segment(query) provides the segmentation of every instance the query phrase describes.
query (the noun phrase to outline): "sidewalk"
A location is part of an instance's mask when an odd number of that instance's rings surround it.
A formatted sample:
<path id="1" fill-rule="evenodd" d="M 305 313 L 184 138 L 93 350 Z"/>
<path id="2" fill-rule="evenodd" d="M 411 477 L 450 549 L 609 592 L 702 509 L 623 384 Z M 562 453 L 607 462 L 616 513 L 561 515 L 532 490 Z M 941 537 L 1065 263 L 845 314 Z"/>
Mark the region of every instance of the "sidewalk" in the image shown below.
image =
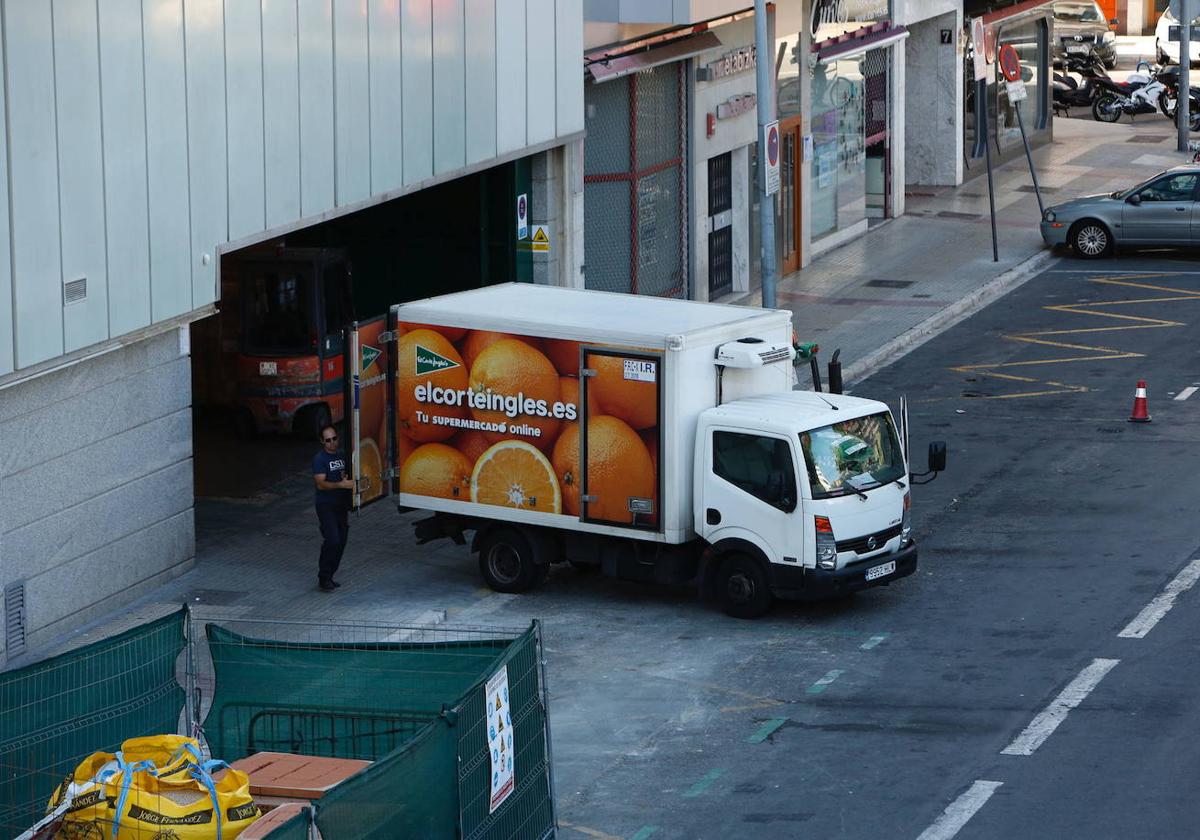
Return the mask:
<path id="1" fill-rule="evenodd" d="M 823 366 L 840 347 L 845 381 L 862 378 L 1033 276 L 1051 257 L 1039 234 L 1040 215 L 1026 160 L 1022 157 L 994 170 L 999 261 L 993 263 L 986 174 L 970 179 L 959 188 L 909 187 L 905 214 L 818 258 L 808 267 L 779 280 L 776 305 L 792 309 L 798 340 L 818 342 Z M 1175 133 L 1167 120 L 1151 115 L 1132 123 L 1104 124 L 1089 120 L 1055 120 L 1055 143 L 1033 152 L 1046 207 L 1085 194 L 1111 191 L 1188 160 L 1174 148 Z M 756 292 L 730 302 L 759 305 L 762 297 Z M 970 160 L 972 171 L 984 167 L 983 160 Z"/>
<path id="2" fill-rule="evenodd" d="M 274 487 L 249 499 L 200 499 L 196 505 L 197 560 L 195 568 L 125 610 L 66 639 L 55 650 L 80 644 L 174 609 L 186 601 L 212 615 L 257 615 L 318 621 L 344 620 L 520 626 L 539 616 L 554 615 L 553 626 L 547 626 L 548 645 L 601 621 L 622 620 L 632 605 L 666 623 L 677 621 L 675 596 L 622 587 L 618 598 L 599 595 L 622 585 L 594 575 L 572 587 L 551 587 L 523 596 L 503 595 L 484 589 L 468 549 L 444 542 L 416 547 L 409 522 L 423 514 L 398 514 L 389 502 L 377 504 L 353 519 L 342 588 L 332 596 L 314 587 L 317 529 L 311 506 L 311 480 L 299 458 L 296 471 Z M 1023 158 L 996 170 L 1000 262 L 992 263 L 986 177 L 975 178 L 959 188 L 913 188 L 907 197 L 907 213 L 780 281 L 777 302 L 793 310 L 799 339 L 820 342 L 822 366 L 839 347 L 847 381 L 870 372 L 1036 273 L 1049 257 L 1038 232 L 1038 211 Z M 1065 119 L 1055 123 L 1056 143 L 1035 153 L 1048 204 L 1085 193 L 1112 190 L 1179 162 L 1168 122 L 1151 117 L 1134 126 Z M 694 602 L 694 595 L 679 593 L 678 602 Z M 555 575 L 581 574 L 565 567 Z M 757 305 L 756 295 L 737 302 Z"/>

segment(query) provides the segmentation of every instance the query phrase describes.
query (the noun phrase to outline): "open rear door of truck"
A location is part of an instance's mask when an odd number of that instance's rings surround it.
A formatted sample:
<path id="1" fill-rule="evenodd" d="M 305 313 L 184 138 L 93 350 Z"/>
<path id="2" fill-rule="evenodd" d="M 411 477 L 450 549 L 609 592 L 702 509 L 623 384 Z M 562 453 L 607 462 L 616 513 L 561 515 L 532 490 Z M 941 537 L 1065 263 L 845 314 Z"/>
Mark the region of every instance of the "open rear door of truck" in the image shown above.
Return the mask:
<path id="1" fill-rule="evenodd" d="M 388 334 L 390 316 L 385 315 L 365 321 L 355 322 L 347 329 L 345 346 L 348 371 L 351 375 L 346 378 L 346 435 L 350 442 L 353 474 L 358 486 L 353 502 L 356 510 L 388 496 L 390 488 L 390 451 L 393 439 L 388 400 L 389 371 L 393 363 L 393 347 Z"/>
<path id="2" fill-rule="evenodd" d="M 659 439 L 663 386 L 663 357 L 660 353 L 584 346 L 582 350 L 582 395 L 581 459 L 582 465 L 581 520 L 589 522 L 655 531 L 660 527 L 659 501 L 662 497 Z"/>

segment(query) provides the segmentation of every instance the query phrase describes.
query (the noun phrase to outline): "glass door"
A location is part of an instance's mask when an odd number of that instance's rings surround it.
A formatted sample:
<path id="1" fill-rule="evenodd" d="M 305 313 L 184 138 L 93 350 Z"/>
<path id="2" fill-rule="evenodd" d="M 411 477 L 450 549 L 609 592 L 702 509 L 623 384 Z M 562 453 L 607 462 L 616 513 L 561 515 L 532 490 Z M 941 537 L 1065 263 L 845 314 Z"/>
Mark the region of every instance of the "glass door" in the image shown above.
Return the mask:
<path id="1" fill-rule="evenodd" d="M 777 247 L 782 275 L 799 270 L 801 257 L 800 244 L 800 224 L 801 220 L 800 185 L 802 153 L 802 135 L 800 118 L 796 117 L 781 121 L 780 128 L 781 149 L 780 154 L 780 186 L 776 201 L 776 231 Z"/>

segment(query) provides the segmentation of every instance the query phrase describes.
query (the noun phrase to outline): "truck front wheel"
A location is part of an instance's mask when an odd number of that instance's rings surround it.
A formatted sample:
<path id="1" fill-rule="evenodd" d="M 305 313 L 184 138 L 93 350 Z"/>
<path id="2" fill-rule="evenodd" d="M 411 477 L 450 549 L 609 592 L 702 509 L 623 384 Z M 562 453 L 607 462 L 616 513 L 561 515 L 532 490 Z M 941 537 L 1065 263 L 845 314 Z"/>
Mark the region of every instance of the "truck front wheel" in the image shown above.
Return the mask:
<path id="1" fill-rule="evenodd" d="M 761 617 L 768 611 L 771 603 L 771 595 L 769 581 L 761 564 L 745 554 L 730 554 L 723 560 L 716 582 L 716 592 L 723 611 L 733 617 L 749 619 Z"/>
<path id="2" fill-rule="evenodd" d="M 530 540 L 516 529 L 504 527 L 491 529 L 481 539 L 479 545 L 479 563 L 481 572 L 489 587 L 496 591 L 507 593 L 518 593 L 534 588 L 544 581 L 548 572 L 548 565 L 537 562 Z"/>

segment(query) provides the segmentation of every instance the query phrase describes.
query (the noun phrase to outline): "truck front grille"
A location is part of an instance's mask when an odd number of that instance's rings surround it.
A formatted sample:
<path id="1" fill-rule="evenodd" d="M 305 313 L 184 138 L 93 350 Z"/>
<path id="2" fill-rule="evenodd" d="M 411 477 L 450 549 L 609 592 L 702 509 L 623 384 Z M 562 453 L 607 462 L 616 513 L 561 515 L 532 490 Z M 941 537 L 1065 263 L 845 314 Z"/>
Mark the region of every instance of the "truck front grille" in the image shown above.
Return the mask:
<path id="1" fill-rule="evenodd" d="M 858 554 L 865 554 L 882 549 L 888 541 L 900 535 L 903 527 L 898 524 L 892 527 L 876 533 L 837 542 L 836 547 L 838 552 L 853 551 Z M 870 547 L 868 542 L 874 539 L 874 546 Z"/>

